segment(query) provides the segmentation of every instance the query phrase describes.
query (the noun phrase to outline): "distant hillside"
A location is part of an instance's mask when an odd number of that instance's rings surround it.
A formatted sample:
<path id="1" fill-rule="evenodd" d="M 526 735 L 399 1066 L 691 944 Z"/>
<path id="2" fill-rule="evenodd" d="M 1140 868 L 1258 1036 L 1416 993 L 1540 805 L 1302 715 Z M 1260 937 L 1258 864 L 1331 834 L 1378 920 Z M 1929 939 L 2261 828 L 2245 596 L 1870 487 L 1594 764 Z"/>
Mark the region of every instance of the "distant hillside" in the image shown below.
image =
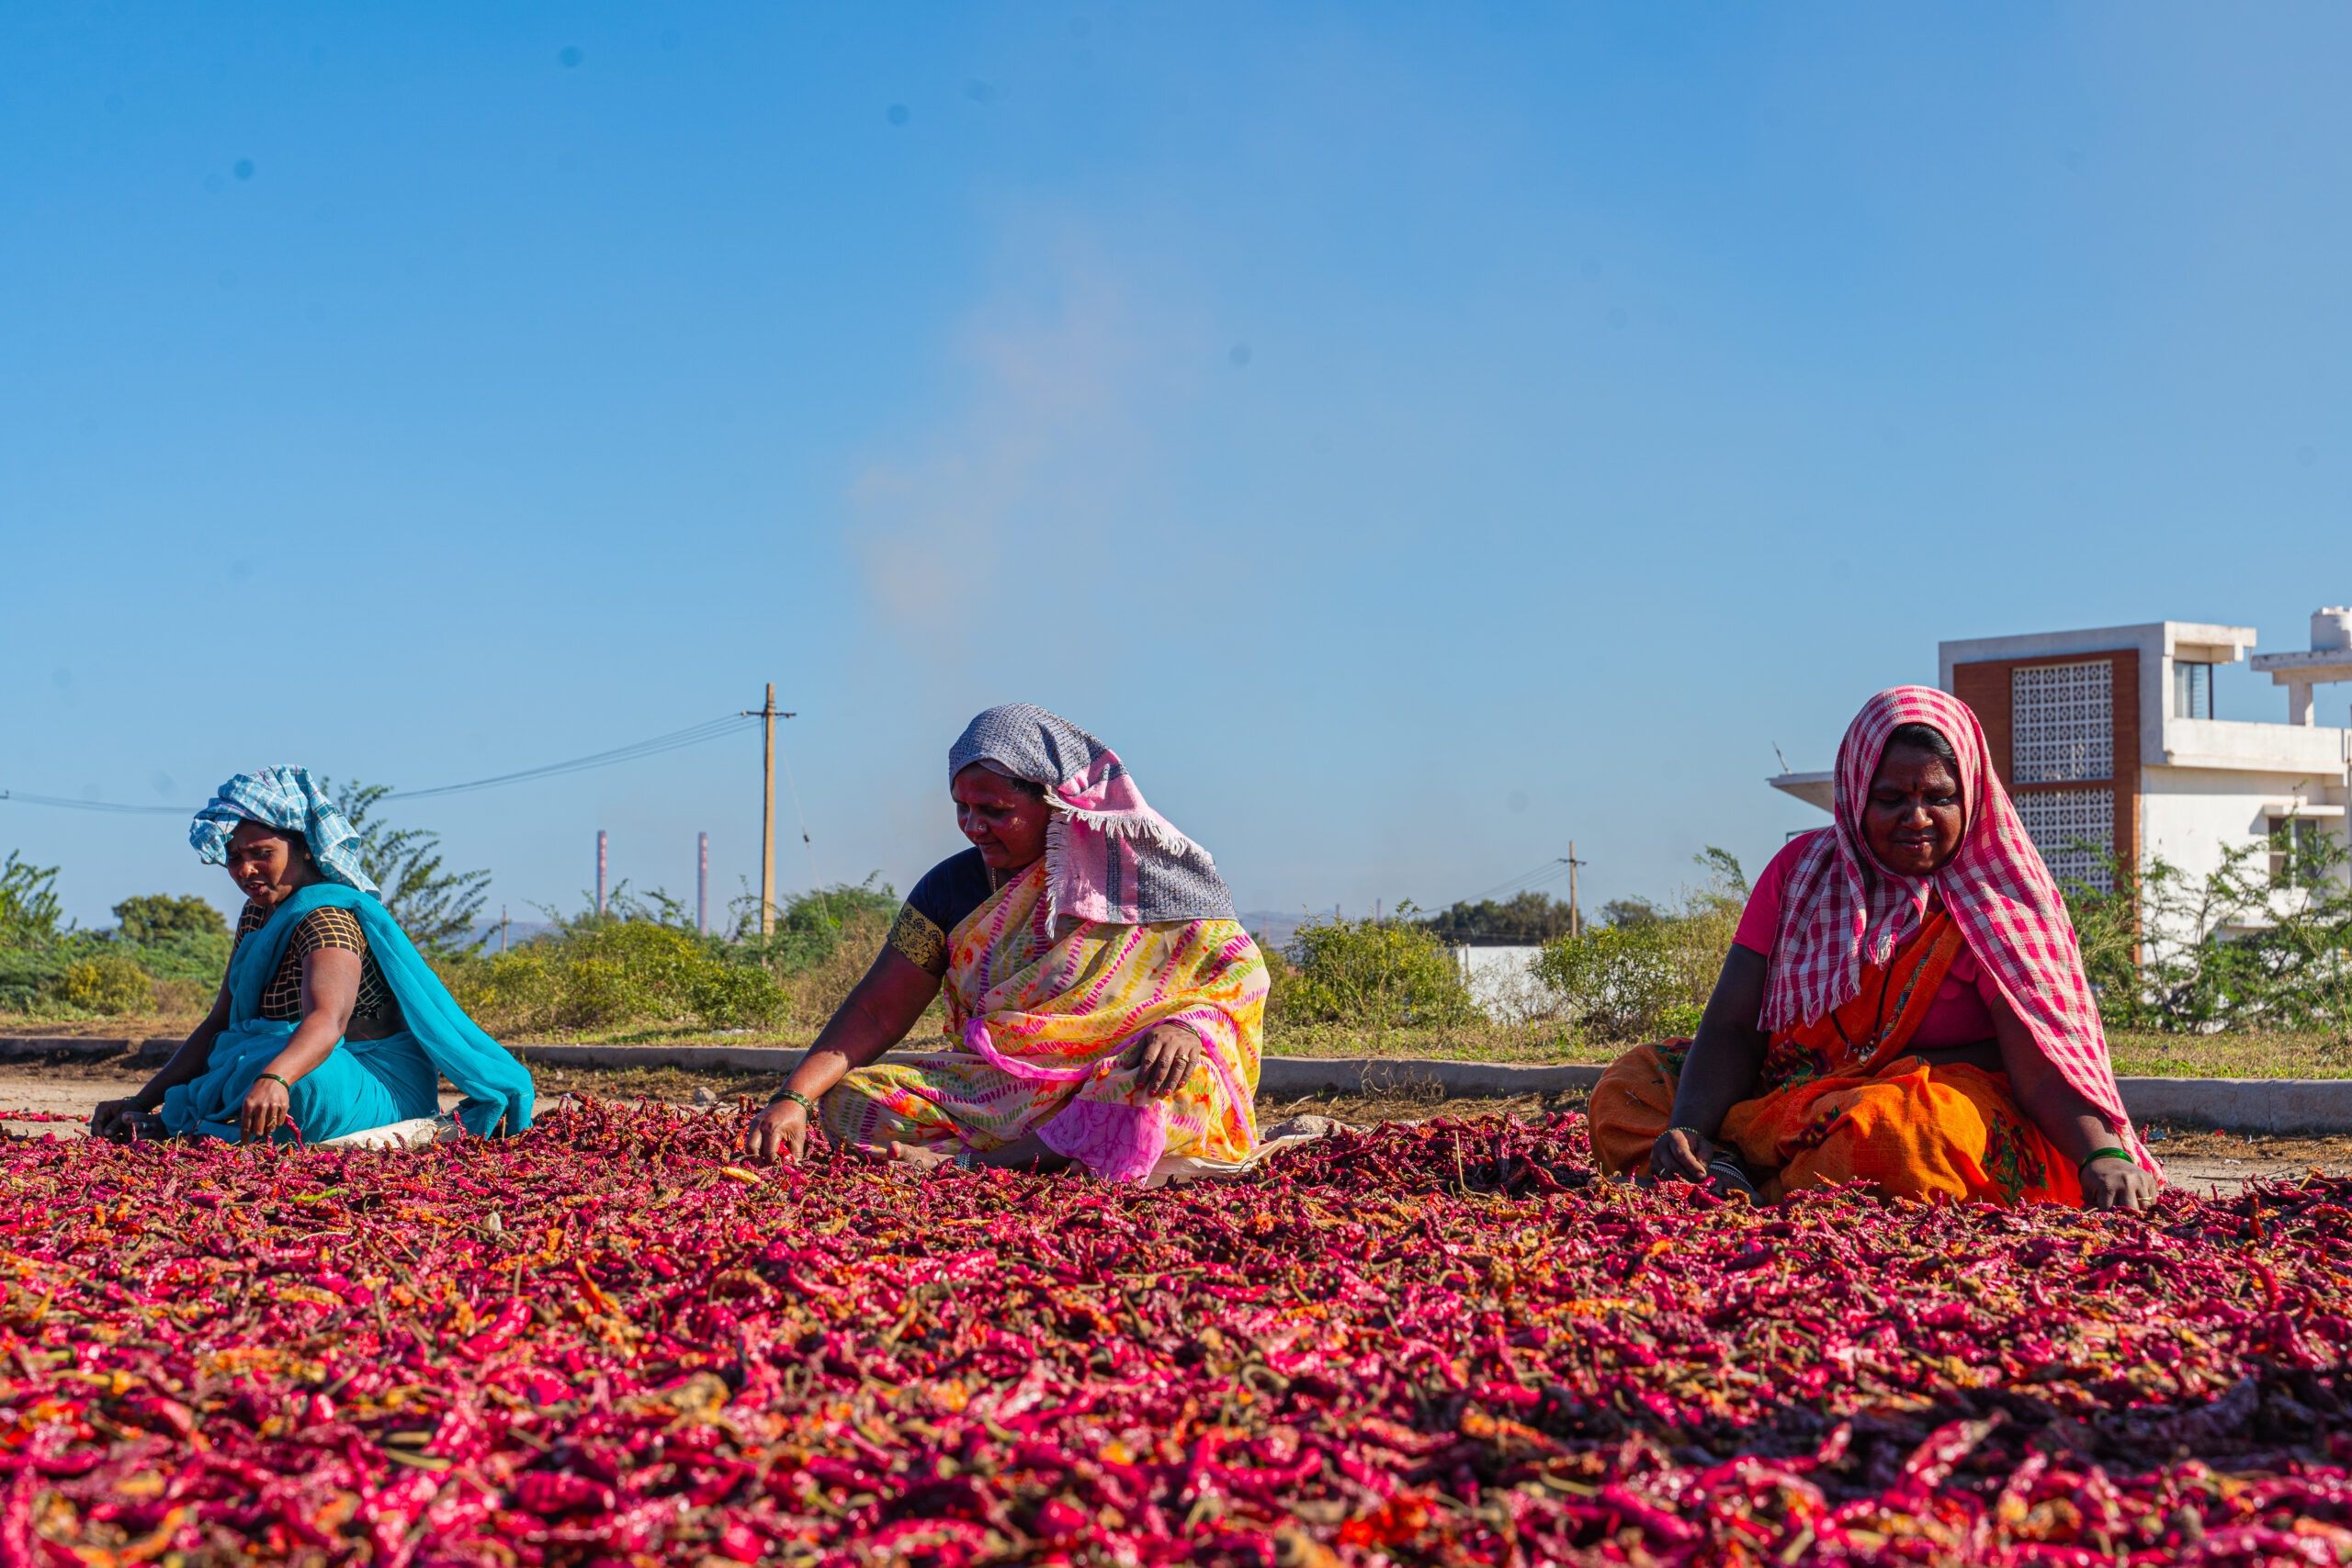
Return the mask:
<path id="1" fill-rule="evenodd" d="M 505 923 L 505 939 L 508 945 L 516 945 L 553 931 L 554 927 L 550 922 L 533 920 L 511 919 Z M 477 941 L 486 942 L 480 950 L 493 954 L 500 950 L 501 922 L 493 919 L 475 926 L 469 935 Z"/>
<path id="2" fill-rule="evenodd" d="M 1286 947 L 1295 937 L 1298 927 L 1310 917 L 1309 912 L 1300 909 L 1286 911 L 1261 909 L 1240 912 L 1240 919 L 1245 928 L 1264 947 L 1278 949 Z"/>

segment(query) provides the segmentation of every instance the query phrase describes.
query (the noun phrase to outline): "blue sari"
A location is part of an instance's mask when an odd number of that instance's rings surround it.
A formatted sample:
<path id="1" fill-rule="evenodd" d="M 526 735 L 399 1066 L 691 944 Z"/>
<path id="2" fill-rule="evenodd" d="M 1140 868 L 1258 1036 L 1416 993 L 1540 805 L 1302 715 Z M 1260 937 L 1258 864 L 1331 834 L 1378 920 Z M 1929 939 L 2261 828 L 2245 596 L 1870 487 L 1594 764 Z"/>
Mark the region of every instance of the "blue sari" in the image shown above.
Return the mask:
<path id="1" fill-rule="evenodd" d="M 406 1029 L 379 1040 L 342 1040 L 323 1061 L 292 1085 L 290 1115 L 302 1141 L 311 1143 L 438 1113 L 438 1082 L 445 1075 L 465 1098 L 456 1115 L 469 1133 L 522 1132 L 531 1125 L 534 1094 L 529 1071 L 468 1017 L 375 896 L 324 881 L 300 890 L 237 945 L 227 972 L 231 1021 L 213 1042 L 203 1076 L 166 1090 L 161 1112 L 168 1132 L 237 1140 L 243 1100 L 297 1029 L 298 1023 L 258 1017 L 260 994 L 281 963 L 295 923 L 311 910 L 327 905 L 349 909 L 358 918 L 380 972 L 399 1004 Z M 294 1142 L 294 1134 L 281 1128 L 277 1141 Z"/>

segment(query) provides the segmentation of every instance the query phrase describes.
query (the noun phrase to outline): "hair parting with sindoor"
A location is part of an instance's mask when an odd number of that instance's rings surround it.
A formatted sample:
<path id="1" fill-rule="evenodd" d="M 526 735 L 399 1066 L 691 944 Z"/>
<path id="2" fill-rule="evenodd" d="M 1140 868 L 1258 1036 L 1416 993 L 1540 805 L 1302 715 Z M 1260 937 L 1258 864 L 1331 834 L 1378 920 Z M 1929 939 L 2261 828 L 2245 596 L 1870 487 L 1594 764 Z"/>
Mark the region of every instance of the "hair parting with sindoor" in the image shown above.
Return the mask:
<path id="1" fill-rule="evenodd" d="M 1949 739 L 1935 727 L 1922 722 L 1911 722 L 1898 726 L 1888 735 L 1885 750 L 1904 746 L 1926 751 L 1944 763 L 1958 779 L 1960 768 L 1956 753 Z"/>

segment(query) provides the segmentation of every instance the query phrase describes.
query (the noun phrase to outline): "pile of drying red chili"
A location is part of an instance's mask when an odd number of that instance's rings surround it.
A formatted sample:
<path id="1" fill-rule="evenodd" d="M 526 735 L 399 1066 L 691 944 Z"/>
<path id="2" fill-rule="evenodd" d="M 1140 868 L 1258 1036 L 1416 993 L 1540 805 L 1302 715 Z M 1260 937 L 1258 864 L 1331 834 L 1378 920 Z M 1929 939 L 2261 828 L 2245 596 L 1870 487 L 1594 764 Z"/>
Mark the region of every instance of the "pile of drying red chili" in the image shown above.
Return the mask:
<path id="1" fill-rule="evenodd" d="M 918 1184 L 842 1161 L 756 1173 L 731 1167 L 740 1118 L 594 1107 L 554 1114 L 527 1138 L 398 1154 L 113 1147 L 45 1138 L 1 1144 L 0 1564 L 73 1568 L 265 1561 L 424 1564 L 1169 1562 L 1294 1567 L 1419 1562 L 2341 1562 L 2352 1557 L 2352 1422 L 2340 1382 L 2352 1185 L 2315 1179 L 2222 1207 L 2172 1195 L 2153 1218 L 1895 1206 L 1829 1193 L 1773 1212 L 1585 1179 L 1580 1123 L 1436 1122 L 1335 1137 L 1278 1159 L 1255 1181 L 1139 1193 L 1080 1179 L 944 1172 Z"/>

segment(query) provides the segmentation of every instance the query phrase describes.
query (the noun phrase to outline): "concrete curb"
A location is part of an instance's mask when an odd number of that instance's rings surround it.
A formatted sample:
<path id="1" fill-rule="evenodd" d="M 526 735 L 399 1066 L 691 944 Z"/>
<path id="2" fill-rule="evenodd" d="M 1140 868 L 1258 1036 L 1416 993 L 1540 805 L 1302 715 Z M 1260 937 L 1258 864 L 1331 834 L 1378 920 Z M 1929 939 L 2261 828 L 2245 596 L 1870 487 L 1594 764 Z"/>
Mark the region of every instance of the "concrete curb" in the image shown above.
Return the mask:
<path id="1" fill-rule="evenodd" d="M 1510 1097 L 1589 1090 L 1605 1069 L 1590 1063 L 1546 1066 L 1425 1059 L 1328 1058 L 1269 1055 L 1261 1059 L 1260 1094 L 1274 1101 L 1324 1094 L 1381 1094 L 1435 1089 L 1449 1097 Z M 2269 1133 L 2352 1134 L 2352 1078 L 2312 1080 L 2239 1078 L 2128 1077 L 2119 1080 L 2126 1108 L 2137 1122 L 2164 1122 Z M 697 1045 L 527 1044 L 513 1048 L 526 1062 L 610 1068 L 726 1069 L 783 1075 L 798 1066 L 806 1051 L 783 1047 Z M 107 1061 L 125 1066 L 160 1065 L 180 1043 L 178 1038 L 0 1036 L 0 1061 Z M 933 1052 L 899 1050 L 886 1054 L 885 1061 L 920 1061 Z"/>
<path id="2" fill-rule="evenodd" d="M 2352 1132 L 2352 1079 L 2299 1080 L 2289 1079 L 2127 1077 L 2119 1079 L 2125 1106 L 2136 1122 L 2165 1122 L 2267 1133 L 2307 1132 L 2338 1134 Z"/>
<path id="3" fill-rule="evenodd" d="M 146 1038 L 50 1036 L 0 1036 L 0 1061 L 76 1059 L 91 1062 L 102 1062 L 127 1056 L 123 1066 L 161 1066 L 184 1041 L 180 1036 Z"/>

